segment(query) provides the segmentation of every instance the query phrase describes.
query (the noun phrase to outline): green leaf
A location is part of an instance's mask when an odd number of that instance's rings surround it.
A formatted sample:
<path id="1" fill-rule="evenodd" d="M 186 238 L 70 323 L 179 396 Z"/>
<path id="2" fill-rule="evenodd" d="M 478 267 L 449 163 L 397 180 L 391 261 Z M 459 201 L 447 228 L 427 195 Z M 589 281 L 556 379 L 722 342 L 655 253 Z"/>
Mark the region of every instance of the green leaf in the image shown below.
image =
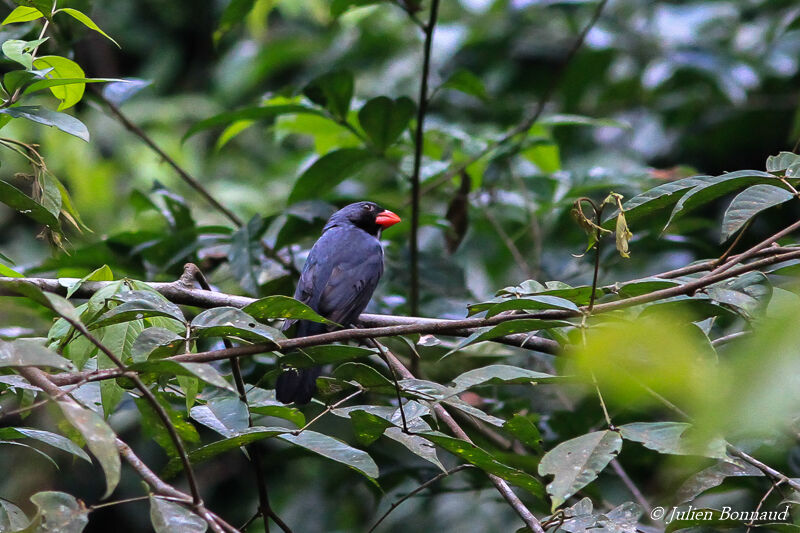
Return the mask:
<path id="1" fill-rule="evenodd" d="M 393 100 L 384 96 L 379 96 L 368 101 L 364 104 L 358 114 L 360 125 L 372 141 L 375 147 L 379 152 L 383 152 L 399 138 L 408 125 L 415 112 L 415 105 L 409 98 L 403 97 Z"/>
<path id="2" fill-rule="evenodd" d="M 43 56 L 35 60 L 33 64 L 36 68 L 43 69 L 51 69 L 46 76 L 50 79 L 55 80 L 78 79 L 80 80 L 85 78 L 85 74 L 83 70 L 78 64 L 71 60 L 60 56 Z M 50 90 L 55 97 L 61 101 L 57 110 L 61 111 L 73 106 L 82 99 L 85 89 L 85 82 L 80 81 L 76 83 L 73 83 L 50 86 Z"/>
<path id="3" fill-rule="evenodd" d="M 385 0 L 333 0 L 331 3 L 330 12 L 332 17 L 337 18 L 347 11 L 352 8 L 361 7 L 380 3 Z"/>
<path id="4" fill-rule="evenodd" d="M 15 3 L 19 5 L 24 5 L 28 7 L 33 7 L 40 11 L 43 15 L 43 16 L 49 20 L 51 19 L 51 14 L 54 2 L 51 0 L 14 0 L 14 4 Z"/>
<path id="5" fill-rule="evenodd" d="M 0 264 L 0 276 L 7 277 L 24 277 L 24 275 L 6 266 L 7 265 Z"/>
<path id="6" fill-rule="evenodd" d="M 442 89 L 453 89 L 469 95 L 474 96 L 485 102 L 488 101 L 489 97 L 483 82 L 480 78 L 471 72 L 465 69 L 459 69 L 452 74 L 441 86 Z"/>
<path id="7" fill-rule="evenodd" d="M 624 439 L 639 442 L 646 447 L 663 454 L 686 455 L 697 455 L 720 459 L 726 458 L 726 443 L 723 439 L 715 438 L 708 441 L 702 441 L 698 438 L 686 434 L 692 424 L 672 422 L 638 422 L 623 425 L 619 427 L 620 433 Z"/>
<path id="8" fill-rule="evenodd" d="M 3 85 L 7 93 L 12 94 L 18 89 L 39 78 L 36 73 L 25 70 L 13 70 L 3 75 Z"/>
<path id="9" fill-rule="evenodd" d="M 516 298 L 492 305 L 488 311 L 486 317 L 488 318 L 510 310 L 519 310 L 532 311 L 544 309 L 563 309 L 573 311 L 578 311 L 579 309 L 577 305 L 569 300 L 554 296 L 542 295 L 540 296 L 531 296 L 523 298 Z"/>
<path id="10" fill-rule="evenodd" d="M 303 93 L 313 102 L 327 109 L 336 117 L 341 120 L 346 120 L 354 89 L 354 81 L 352 73 L 345 71 L 336 71 L 324 74 L 314 79 L 303 89 Z"/>
<path id="11" fill-rule="evenodd" d="M 62 357 L 38 343 L 38 341 L 33 339 L 19 339 L 9 342 L 0 340 L 0 368 L 5 367 L 19 367 L 26 366 L 49 367 L 74 371 L 75 367 L 70 361 Z"/>
<path id="12" fill-rule="evenodd" d="M 37 507 L 37 514 L 25 530 L 38 533 L 48 533 L 52 532 L 65 533 L 81 533 L 88 523 L 89 510 L 83 503 L 72 496 L 62 492 L 48 491 L 34 494 L 29 498 Z"/>
<path id="13" fill-rule="evenodd" d="M 190 412 L 190 416 L 198 422 L 212 429 L 225 437 L 231 437 L 247 431 L 249 426 L 248 407 L 237 395 L 228 395 L 211 399 L 206 405 L 195 406 Z"/>
<path id="14" fill-rule="evenodd" d="M 8 427 L 4 428 L 0 428 L 0 439 L 10 440 L 21 438 L 30 438 L 39 441 L 76 456 L 86 461 L 91 463 L 90 457 L 79 447 L 73 442 L 67 438 L 61 435 L 47 431 L 30 428 L 20 427 Z"/>
<path id="15" fill-rule="evenodd" d="M 631 283 L 626 283 L 616 286 L 617 288 L 611 290 L 625 298 L 629 298 L 680 285 L 680 282 L 670 279 L 654 278 L 656 277 L 639 280 Z"/>
<path id="16" fill-rule="evenodd" d="M 778 155 L 768 157 L 766 161 L 766 170 L 771 173 L 782 173 L 792 166 L 800 161 L 800 155 L 790 152 L 781 151 Z"/>
<path id="17" fill-rule="evenodd" d="M 538 471 L 541 476 L 554 475 L 553 481 L 547 485 L 547 490 L 552 498 L 552 509 L 554 510 L 560 506 L 571 496 L 595 479 L 598 475 L 619 452 L 622 446 L 622 440 L 618 433 L 611 431 L 599 431 L 577 437 L 561 443 L 545 454 L 539 464 Z"/>
<path id="18" fill-rule="evenodd" d="M 280 439 L 346 465 L 354 469 L 369 478 L 377 478 L 379 474 L 378 466 L 370 456 L 366 453 L 330 436 L 307 430 L 297 435 L 286 433 L 278 435 Z"/>
<path id="19" fill-rule="evenodd" d="M 193 319 L 191 325 L 194 334 L 201 338 L 212 337 L 234 337 L 255 342 L 269 342 L 284 338 L 283 334 L 277 329 L 261 324 L 254 318 L 242 310 L 234 307 L 217 307 L 202 312 Z"/>
<path id="20" fill-rule="evenodd" d="M 155 359 L 136 363 L 128 366 L 128 369 L 141 372 L 150 372 L 158 374 L 186 376 L 198 378 L 211 385 L 228 390 L 233 391 L 233 386 L 212 366 L 206 363 L 200 363 L 182 362 L 160 359 Z"/>
<path id="21" fill-rule="evenodd" d="M 690 211 L 707 203 L 723 195 L 742 187 L 757 184 L 780 184 L 779 179 L 769 173 L 751 170 L 744 170 L 713 177 L 705 177 L 697 178 L 698 182 L 685 194 L 680 198 L 674 207 L 669 219 L 663 230 L 666 230 L 672 222 Z M 626 216 L 629 214 L 626 208 Z"/>
<path id="22" fill-rule="evenodd" d="M 632 128 L 628 123 L 612 119 L 604 118 L 599 119 L 585 116 L 568 114 L 555 114 L 543 117 L 538 120 L 536 124 L 547 126 L 577 126 L 609 127 L 627 129 Z"/>
<path id="23" fill-rule="evenodd" d="M 287 406 L 280 402 L 276 399 L 274 390 L 267 390 L 256 387 L 252 387 L 247 390 L 248 406 L 251 414 L 282 418 L 289 421 L 298 427 L 304 426 L 306 422 L 304 414 L 296 408 Z"/>
<path id="24" fill-rule="evenodd" d="M 285 355 L 280 359 L 281 363 L 289 365 L 298 368 L 304 368 L 326 364 L 348 361 L 369 356 L 377 353 L 375 349 L 355 346 L 341 345 L 318 345 L 303 348 Z"/>
<path id="25" fill-rule="evenodd" d="M 675 495 L 674 503 L 678 504 L 694 500 L 698 496 L 707 490 L 718 486 L 724 482 L 727 477 L 756 476 L 764 476 L 763 472 L 755 467 L 744 462 L 734 463 L 726 461 L 721 461 L 714 465 L 704 469 L 687 479 L 681 486 Z"/>
<path id="26" fill-rule="evenodd" d="M 375 389 L 379 388 L 384 389 L 394 388 L 394 383 L 381 374 L 375 369 L 368 365 L 362 363 L 352 362 L 346 362 L 336 367 L 331 376 L 346 381 L 353 381 L 367 389 Z"/>
<path id="27" fill-rule="evenodd" d="M 176 354 L 186 348 L 186 341 L 183 337 L 168 329 L 159 327 L 150 327 L 145 329 L 138 335 L 133 344 L 130 351 L 131 359 L 136 363 L 141 363 L 151 358 L 158 359 Z"/>
<path id="28" fill-rule="evenodd" d="M 45 37 L 34 41 L 26 41 L 14 39 L 5 40 L 2 45 L 2 51 L 9 59 L 21 64 L 29 71 L 33 69 L 33 57 L 31 52 L 49 38 Z"/>
<path id="29" fill-rule="evenodd" d="M 222 126 L 226 126 L 232 123 L 247 120 L 262 120 L 273 119 L 281 115 L 304 114 L 311 114 L 321 116 L 325 116 L 320 111 L 308 106 L 296 104 L 286 104 L 284 105 L 277 105 L 261 106 L 244 108 L 239 110 L 222 113 L 196 123 L 189 128 L 182 138 L 183 141 L 201 131 Z"/>
<path id="30" fill-rule="evenodd" d="M 22 6 L 18 6 L 4 19 L 0 25 L 4 25 L 13 23 L 26 22 L 39 19 L 44 15 L 35 7 Z"/>
<path id="31" fill-rule="evenodd" d="M 42 79 L 34 82 L 27 86 L 23 92 L 23 95 L 28 94 L 49 88 L 67 85 L 94 83 L 107 83 L 112 82 L 125 84 L 127 81 L 123 79 L 109 78 L 85 78 L 80 77 L 76 78 L 54 78 Z M 15 72 L 25 72 L 23 71 L 12 71 Z"/>
<path id="32" fill-rule="evenodd" d="M 355 436 L 360 445 L 368 446 L 378 439 L 384 432 L 387 428 L 392 427 L 392 423 L 378 416 L 368 412 L 359 410 L 354 410 L 349 412 L 349 417 L 352 423 Z"/>
<path id="33" fill-rule="evenodd" d="M 136 398 L 135 403 L 141 415 L 141 425 L 146 435 L 156 441 L 165 451 L 169 457 L 179 457 L 178 451 L 169 433 L 160 417 L 150 403 L 143 398 Z M 177 411 L 164 399 L 162 393 L 156 393 L 156 399 L 166 412 L 172 425 L 182 442 L 196 443 L 200 442 L 199 434 L 193 425 L 185 419 L 185 413 Z"/>
<path id="34" fill-rule="evenodd" d="M 79 120 L 67 114 L 53 111 L 39 106 L 20 106 L 10 108 L 0 109 L 0 113 L 6 114 L 14 118 L 23 118 L 48 126 L 57 128 L 64 132 L 77 137 L 89 143 L 90 136 L 87 127 Z"/>
<path id="35" fill-rule="evenodd" d="M 106 491 L 103 498 L 107 498 L 114 490 L 118 484 L 120 479 L 121 462 L 116 444 L 116 436 L 113 431 L 99 415 L 72 402 L 58 401 L 58 405 L 68 422 L 77 429 L 84 438 L 89 449 L 101 465 L 106 479 Z"/>
<path id="36" fill-rule="evenodd" d="M 172 303 L 156 292 L 145 290 L 133 290 L 117 296 L 123 303 L 109 310 L 96 320 L 88 324 L 89 329 L 93 329 L 123 322 L 150 317 L 160 316 L 174 319 L 180 322 L 186 322 L 179 306 Z"/>
<path id="37" fill-rule="evenodd" d="M 61 227 L 59 220 L 41 204 L 37 202 L 9 183 L 0 180 L 0 202 L 5 204 L 39 223 L 49 227 L 55 231 L 60 231 Z"/>
<path id="38" fill-rule="evenodd" d="M 265 427 L 256 426 L 246 429 L 236 436 L 230 437 L 223 439 L 189 452 L 188 456 L 192 464 L 197 464 L 208 460 L 225 452 L 245 446 L 253 442 L 285 433 L 292 430 L 280 427 Z M 162 473 L 163 477 L 170 478 L 182 471 L 182 463 L 180 458 L 172 458 L 167 464 Z"/>
<path id="39" fill-rule="evenodd" d="M 318 198 L 331 190 L 340 183 L 355 174 L 374 158 L 370 152 L 361 148 L 342 148 L 328 153 L 315 161 L 297 180 L 289 196 L 288 203 L 292 204 L 305 200 Z"/>
<path id="40" fill-rule="evenodd" d="M 573 325 L 569 322 L 561 320 L 517 319 L 503 322 L 494 327 L 490 326 L 479 328 L 472 334 L 468 337 L 464 339 L 455 347 L 443 356 L 442 358 L 446 357 L 470 345 L 480 342 L 511 334 L 522 333 Z"/>
<path id="41" fill-rule="evenodd" d="M 759 184 L 748 188 L 737 195 L 726 210 L 724 215 L 720 243 L 726 241 L 756 215 L 765 210 L 793 199 L 793 194 L 789 191 L 780 187 L 763 184 Z"/>
<path id="42" fill-rule="evenodd" d="M 188 509 L 181 505 L 166 499 L 151 495 L 149 499 L 150 501 L 150 520 L 156 533 L 204 533 L 207 529 L 208 524 L 203 518 L 193 513 Z"/>
<path id="43" fill-rule="evenodd" d="M 0 532 L 4 533 L 21 530 L 27 527 L 29 523 L 29 519 L 22 510 L 10 501 L 0 498 Z"/>
<path id="44" fill-rule="evenodd" d="M 257 300 L 241 309 L 246 313 L 260 321 L 276 319 L 296 319 L 329 324 L 337 326 L 339 325 L 325 318 L 320 315 L 307 305 L 291 297 L 280 295 L 274 295 Z"/>
<path id="45" fill-rule="evenodd" d="M 678 202 L 691 189 L 697 185 L 703 183 L 703 179 L 709 178 L 709 176 L 697 176 L 662 184 L 635 196 L 623 204 L 626 218 L 629 224 L 635 227 L 639 221 L 645 220 L 654 213 Z M 603 229 L 615 230 L 618 209 L 604 217 Z"/>
<path id="46" fill-rule="evenodd" d="M 515 485 L 527 490 L 539 499 L 544 500 L 545 495 L 544 488 L 540 482 L 530 474 L 504 464 L 496 460 L 491 454 L 471 443 L 457 438 L 450 437 L 438 432 L 428 432 L 421 435 L 438 446 L 476 466 L 486 472 L 497 476 Z"/>
<path id="47" fill-rule="evenodd" d="M 56 10 L 54 14 L 64 12 L 82 23 L 87 27 L 99 33 L 114 43 L 118 48 L 122 48 L 118 43 L 101 29 L 97 25 L 92 19 L 80 11 L 72 8 L 63 8 Z"/>
<path id="48" fill-rule="evenodd" d="M 266 229 L 265 221 L 262 216 L 255 215 L 248 223 L 237 230 L 231 238 L 231 243 L 228 255 L 228 259 L 231 271 L 242 287 L 252 295 L 259 295 L 259 274 L 262 268 L 261 259 L 262 247 L 259 239 Z"/>
<path id="49" fill-rule="evenodd" d="M 517 384 L 550 383 L 557 381 L 563 381 L 564 378 L 508 365 L 489 365 L 468 371 L 460 375 L 453 380 L 453 388 L 459 393 L 476 386 L 491 384 Z"/>
<path id="50" fill-rule="evenodd" d="M 503 429 L 510 433 L 524 444 L 539 454 L 543 454 L 542 441 L 542 437 L 540 431 L 528 417 L 518 414 L 514 414 L 512 418 L 503 424 Z"/>
<path id="51" fill-rule="evenodd" d="M 93 271 L 69 286 L 66 296 L 67 299 L 71 297 L 80 287 L 85 281 L 113 281 L 113 274 L 108 265 L 103 265 L 103 266 Z"/>

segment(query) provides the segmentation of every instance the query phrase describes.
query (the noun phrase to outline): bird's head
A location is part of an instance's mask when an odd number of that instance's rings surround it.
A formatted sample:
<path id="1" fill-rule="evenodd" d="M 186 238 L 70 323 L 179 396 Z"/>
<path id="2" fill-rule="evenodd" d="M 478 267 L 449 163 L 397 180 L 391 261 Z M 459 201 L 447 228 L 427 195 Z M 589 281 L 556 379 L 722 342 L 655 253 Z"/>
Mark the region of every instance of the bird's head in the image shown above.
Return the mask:
<path id="1" fill-rule="evenodd" d="M 332 215 L 326 227 L 344 223 L 348 223 L 360 228 L 372 235 L 379 235 L 381 231 L 401 221 L 400 217 L 394 213 L 381 207 L 377 203 L 366 201 L 349 204 Z"/>

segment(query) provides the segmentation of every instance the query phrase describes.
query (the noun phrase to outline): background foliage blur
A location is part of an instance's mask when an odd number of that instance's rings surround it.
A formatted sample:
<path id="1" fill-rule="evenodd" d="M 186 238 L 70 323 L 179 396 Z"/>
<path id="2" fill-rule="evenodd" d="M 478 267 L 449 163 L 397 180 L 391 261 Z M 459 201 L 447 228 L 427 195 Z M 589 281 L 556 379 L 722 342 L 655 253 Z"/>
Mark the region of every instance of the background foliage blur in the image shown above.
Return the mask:
<path id="1" fill-rule="evenodd" d="M 649 2 L 644 0 L 610 0 L 576 56 L 566 63 L 570 47 L 597 7 L 593 0 L 462 0 L 443 2 L 434 40 L 431 85 L 435 90 L 426 124 L 421 233 L 421 316 L 465 317 L 467 304 L 491 298 L 496 290 L 529 278 L 579 284 L 592 280 L 585 235 L 568 214 L 578 196 L 605 197 L 610 190 L 630 197 L 661 182 L 691 175 L 763 167 L 767 155 L 791 149 L 800 136 L 798 73 L 800 58 L 800 6 L 787 0 Z M 265 216 L 267 241 L 293 247 L 298 265 L 330 212 L 351 201 L 371 199 L 407 218 L 413 143 L 409 130 L 385 154 L 310 200 L 289 204 L 293 183 L 318 156 L 360 143 L 353 132 L 314 115 L 292 115 L 212 129 L 181 139 L 192 125 L 215 114 L 270 102 L 295 101 L 311 79 L 336 69 L 354 73 L 354 108 L 379 95 L 417 99 L 423 35 L 398 6 L 389 4 L 354 8 L 335 18 L 330 6 L 358 3 L 321 0 L 258 0 L 243 19 L 224 20 L 226 1 L 76 0 L 61 3 L 86 11 L 121 47 L 67 22 L 48 46 L 71 48 L 88 76 L 138 78 L 153 82 L 122 105 L 125 113 L 242 220 Z M 37 224 L 0 205 L 0 250 L 29 275 L 81 276 L 106 263 L 119 276 L 168 281 L 177 278 L 185 261 L 197 262 L 221 290 L 257 295 L 292 292 L 291 280 L 265 260 L 248 286 L 225 261 L 230 234 L 212 227 L 230 224 L 184 184 L 171 168 L 119 123 L 90 95 L 74 109 L 92 135 L 90 144 L 53 129 L 18 120 L 5 127 L 2 135 L 37 142 L 50 170 L 66 184 L 90 232 L 69 234 L 65 252 L 33 238 Z M 356 531 L 375 516 L 381 494 L 348 470 L 272 444 L 268 474 L 274 504 L 284 519 L 305 531 Z M 675 222 L 662 236 L 667 211 L 632 224 L 631 259 L 623 259 L 608 245 L 603 252 L 600 285 L 682 266 L 697 258 L 719 256 L 719 208 L 713 203 Z M 393 513 L 384 530 L 508 531 L 515 518 L 493 490 L 478 487 L 482 476 L 466 472 L 438 487 L 436 498 L 415 498 Z M 67 464 L 60 472 L 22 450 L 5 450 L 0 456 L 0 495 L 23 503 L 33 488 L 45 485 L 91 499 L 101 494 L 99 477 L 79 474 L 84 465 Z M 525 401 L 544 414 L 545 439 L 579 434 L 603 420 L 595 398 L 567 388 L 566 392 L 499 396 L 504 405 Z M 257 495 L 241 489 L 249 479 L 245 460 L 231 454 L 199 468 L 210 506 L 247 519 Z M 386 231 L 387 271 L 370 311 L 408 314 L 408 224 Z M 657 503 L 671 493 L 698 464 L 677 463 L 642 448 L 625 456 L 627 467 Z M 522 137 L 429 191 L 436 175 L 453 162 L 465 161 L 520 122 L 556 81 L 542 120 Z M 45 332 L 49 322 L 36 307 L 6 300 L 0 310 L 1 336 Z M 88 530 L 144 531 L 142 503 L 97 512 Z M 510 349 L 482 346 L 481 350 L 426 366 L 429 376 L 446 379 L 481 362 L 508 355 Z M 196 229 L 192 235 L 148 207 L 147 197 L 169 196 L 164 189 L 186 200 Z M 406 470 L 423 481 L 432 472 L 410 458 L 380 479 L 384 491 L 407 491 L 416 486 Z M 754 222 L 741 244 L 755 243 L 796 217 L 799 209 L 789 204 Z M 629 498 L 620 482 L 610 474 L 590 493 L 614 505 Z M 24 183 L 25 161 L 6 152 L 0 169 L 3 179 Z M 789 475 L 800 476 L 797 445 L 775 459 Z M 37 32 L 29 23 L 1 28 L 1 39 Z M 734 488 L 728 496 L 753 507 L 761 494 Z M 136 446 L 157 462 L 159 449 L 142 436 Z M 116 428 L 132 424 L 125 408 L 115 415 Z M 375 460 L 389 462 L 391 448 L 382 448 Z M 561 402 L 573 409 L 571 416 L 557 416 Z M 564 119 L 565 114 L 611 120 L 603 121 Z M 321 423 L 327 431 L 338 432 L 335 420 Z M 550 357 L 535 364 L 552 370 Z"/>

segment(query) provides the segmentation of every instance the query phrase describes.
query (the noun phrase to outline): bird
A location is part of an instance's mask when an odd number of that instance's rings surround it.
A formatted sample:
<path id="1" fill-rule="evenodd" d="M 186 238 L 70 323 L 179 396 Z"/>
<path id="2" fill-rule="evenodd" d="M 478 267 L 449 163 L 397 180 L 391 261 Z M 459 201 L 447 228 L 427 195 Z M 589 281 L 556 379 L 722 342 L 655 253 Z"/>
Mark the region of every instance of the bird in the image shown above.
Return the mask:
<path id="1" fill-rule="evenodd" d="M 333 214 L 326 223 L 319 238 L 310 250 L 294 294 L 294 298 L 307 305 L 323 317 L 344 327 L 354 324 L 369 302 L 384 270 L 383 249 L 379 240 L 383 230 L 401 221 L 399 216 L 373 202 L 362 201 L 347 205 Z M 316 392 L 316 379 L 321 373 L 320 366 L 306 369 L 286 368 L 278 377 L 276 385 L 276 398 L 283 403 L 307 404 Z M 297 320 L 284 323 L 284 330 L 297 323 L 295 337 L 304 337 L 324 333 L 332 329 L 331 325 L 305 320 Z"/>

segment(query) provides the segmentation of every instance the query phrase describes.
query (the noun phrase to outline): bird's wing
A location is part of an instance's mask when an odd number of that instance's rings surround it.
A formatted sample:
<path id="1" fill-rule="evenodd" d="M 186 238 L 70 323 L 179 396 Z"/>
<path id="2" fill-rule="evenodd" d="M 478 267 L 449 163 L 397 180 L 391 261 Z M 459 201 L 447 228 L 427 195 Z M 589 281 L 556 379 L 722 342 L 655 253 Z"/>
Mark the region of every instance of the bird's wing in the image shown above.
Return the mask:
<path id="1" fill-rule="evenodd" d="M 332 270 L 319 301 L 319 312 L 331 320 L 347 327 L 356 320 L 368 304 L 383 272 L 383 260 L 382 251 L 378 243 L 378 250 L 373 250 L 359 262 L 351 260 L 337 264 Z"/>

